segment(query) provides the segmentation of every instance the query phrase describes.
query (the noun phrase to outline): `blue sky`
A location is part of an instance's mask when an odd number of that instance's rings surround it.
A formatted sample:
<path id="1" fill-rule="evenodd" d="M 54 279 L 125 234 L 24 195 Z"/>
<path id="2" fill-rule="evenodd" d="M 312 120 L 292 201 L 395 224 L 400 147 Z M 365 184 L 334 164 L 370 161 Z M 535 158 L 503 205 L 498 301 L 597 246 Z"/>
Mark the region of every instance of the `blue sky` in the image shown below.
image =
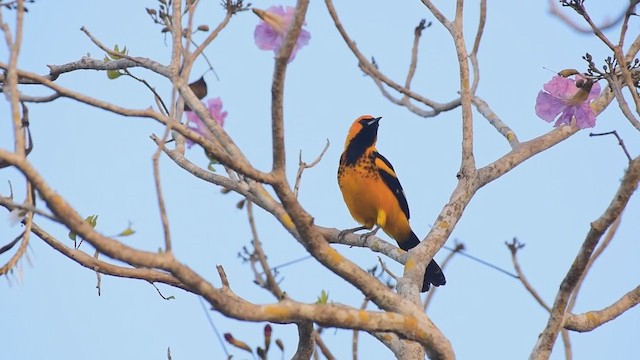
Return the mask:
<path id="1" fill-rule="evenodd" d="M 308 162 L 318 155 L 327 139 L 332 143 L 321 163 L 304 173 L 299 199 L 320 225 L 341 229 L 356 226 L 344 205 L 334 176 L 348 126 L 362 113 L 382 116 L 377 149 L 393 162 L 410 203 L 414 231 L 423 238 L 455 186 L 460 154 L 460 109 L 424 120 L 385 100 L 370 79 L 364 76 L 331 21 L 323 2 L 311 2 L 307 19 L 311 43 L 300 51 L 287 72 L 285 111 L 288 176 L 293 183 L 299 150 Z M 141 281 L 102 277 L 102 295 L 97 297 L 95 273 L 76 265 L 33 236 L 28 254 L 14 273 L 0 281 L 0 334 L 7 359 L 82 358 L 163 358 L 170 346 L 174 359 L 225 358 L 195 295 L 160 285 L 162 293 L 176 300 L 163 301 L 152 286 Z M 609 204 L 626 166 L 626 158 L 612 137 L 590 138 L 585 129 L 563 143 L 531 159 L 478 192 L 450 239 L 463 241 L 470 253 L 511 271 L 510 255 L 503 243 L 516 237 L 527 245 L 520 254 L 521 266 L 543 298 L 550 304 L 590 225 Z M 53 187 L 84 215 L 99 214 L 98 231 L 114 235 L 131 223 L 137 234 L 122 240 L 141 249 L 156 250 L 164 244 L 153 183 L 151 157 L 156 149 L 148 135 L 162 134 L 163 128 L 150 120 L 120 117 L 65 98 L 52 103 L 30 105 L 30 118 L 35 147 L 29 159 Z M 548 132 L 553 127 L 535 116 L 533 109 L 537 93 L 553 74 L 545 69 L 586 68 L 581 56 L 588 51 L 597 61 L 611 54 L 592 36 L 575 33 L 549 14 L 546 2 L 503 2 L 489 4 L 487 24 L 480 51 L 481 81 L 477 92 L 523 141 Z M 445 270 L 448 284 L 439 289 L 428 313 L 452 343 L 459 359 L 517 359 L 527 357 L 548 317 L 518 281 L 459 256 Z M 223 265 L 235 292 L 256 304 L 273 302 L 274 298 L 253 284 L 251 269 L 236 256 L 252 239 L 245 212 L 234 207 L 241 198 L 198 180 L 163 157 L 161 171 L 177 257 L 214 284 L 220 285 L 214 265 Z M 157 2 L 38 2 L 29 6 L 19 67 L 45 75 L 47 64 L 64 64 L 88 55 L 98 59 L 104 56 L 79 29 L 84 25 L 105 44 L 127 45 L 131 55 L 149 57 L 167 64 L 171 52 L 158 26 L 152 24 L 143 7 L 155 7 Z M 449 35 L 419 2 L 353 1 L 335 4 L 344 25 L 363 53 L 375 58 L 382 71 L 402 84 L 408 65 L 414 27 L 423 17 L 434 24 L 422 34 L 419 65 L 412 89 L 442 103 L 455 98 L 458 85 L 456 57 Z M 257 49 L 252 37 L 258 17 L 246 11 L 238 15 L 206 51 L 220 79 L 207 72 L 210 97 L 220 96 L 229 114 L 224 127 L 258 169 L 270 168 L 270 87 L 274 54 Z M 575 310 L 582 312 L 607 306 L 638 284 L 640 244 L 637 240 L 640 203 L 636 195 L 627 207 L 617 236 L 586 279 Z M 570 335 L 576 359 L 628 358 L 637 351 L 640 313 L 636 308 L 591 333 Z M 283 289 L 297 301 L 314 302 L 322 289 L 328 291 L 331 301 L 359 306 L 363 295 L 311 260 L 281 269 Z M 132 109 L 155 106 L 151 94 L 132 79 L 108 80 L 104 73 L 89 71 L 64 74 L 56 83 Z M 256 210 L 257 228 L 272 266 L 304 256 L 305 250 L 264 211 Z M 510 150 L 508 144 L 479 114 L 475 114 L 475 149 L 478 166 L 486 165 Z M 594 132 L 618 130 L 633 157 L 640 149 L 640 137 L 613 103 L 598 119 Z M 218 328 L 257 347 L 264 324 L 244 323 L 211 313 Z M 350 356 L 351 331 L 328 329 L 322 336 L 338 359 Z M 217 1 L 202 1 L 196 23 L 214 28 L 224 15 Z M 24 195 L 23 176 L 10 168 L 0 170 L 0 192 L 7 196 L 9 180 L 19 201 Z M 617 15 L 625 1 L 586 2 L 596 21 Z M 361 336 L 361 358 L 390 358 L 392 353 L 365 334 Z M 375 266 L 378 257 L 372 251 L 336 246 L 341 253 L 365 267 Z M 295 325 L 274 325 L 274 337 L 283 338 L 289 358 L 297 345 Z M 471 47 L 477 24 L 477 5 L 468 3 L 464 32 Z M 168 97 L 171 85 L 164 79 L 140 69 L 132 69 Z M 22 230 L 0 219 L 0 242 L 7 243 Z M 69 246 L 65 229 L 38 217 L 36 221 Z M 0 147 L 12 148 L 9 120 L 0 122 Z M 206 168 L 207 161 L 201 150 L 193 147 L 187 157 Z M 275 4 L 293 5 L 293 1 L 275 3 L 258 0 L 252 5 L 265 9 Z M 48 90 L 23 86 L 25 94 L 49 94 Z M 208 68 L 203 60 L 193 70 L 194 80 Z M 630 21 L 630 40 L 638 34 L 637 19 Z M 7 61 L 7 47 L 0 46 L 0 58 Z M 558 345 L 551 358 L 565 358 Z M 7 102 L 1 102 L 0 114 L 8 114 Z M 386 261 L 399 274 L 402 266 Z M 249 357 L 234 350 L 236 360 Z M 444 249 L 435 258 L 441 261 L 447 253 Z M 450 15 L 449 3 L 439 2 Z M 605 33 L 617 40 L 615 29 Z"/>

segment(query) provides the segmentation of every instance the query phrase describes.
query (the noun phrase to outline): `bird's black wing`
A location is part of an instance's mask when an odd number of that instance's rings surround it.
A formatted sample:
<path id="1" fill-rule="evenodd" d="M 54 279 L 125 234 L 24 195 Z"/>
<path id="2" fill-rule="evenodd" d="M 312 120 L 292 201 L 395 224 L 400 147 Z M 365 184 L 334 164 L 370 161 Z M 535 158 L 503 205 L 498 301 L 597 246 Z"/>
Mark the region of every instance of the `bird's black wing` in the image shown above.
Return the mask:
<path id="1" fill-rule="evenodd" d="M 408 219 L 410 218 L 410 214 L 408 204 L 402 187 L 397 177 L 394 169 L 390 162 L 382 155 L 377 152 L 373 152 L 374 162 L 383 181 L 395 196 L 402 210 Z"/>

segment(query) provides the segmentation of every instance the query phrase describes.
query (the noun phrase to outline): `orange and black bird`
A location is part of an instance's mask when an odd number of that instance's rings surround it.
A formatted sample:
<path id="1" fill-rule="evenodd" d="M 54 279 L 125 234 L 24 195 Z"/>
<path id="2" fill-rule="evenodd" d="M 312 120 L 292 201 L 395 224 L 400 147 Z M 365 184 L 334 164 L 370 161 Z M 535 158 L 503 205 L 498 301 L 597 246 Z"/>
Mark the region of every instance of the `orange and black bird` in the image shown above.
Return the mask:
<path id="1" fill-rule="evenodd" d="M 337 177 L 339 186 L 346 204 L 352 216 L 362 227 L 347 230 L 342 233 L 375 228 L 364 236 L 374 235 L 381 227 L 384 232 L 397 241 L 400 248 L 406 251 L 418 245 L 420 241 L 411 228 L 409 222 L 410 214 L 408 204 L 402 187 L 390 162 L 376 150 L 376 143 L 380 117 L 375 118 L 370 115 L 364 115 L 355 120 L 348 133 L 345 143 L 345 147 L 340 159 Z M 426 269 L 421 292 L 429 290 L 431 284 L 438 286 L 446 284 L 446 280 L 440 266 L 432 259 Z"/>

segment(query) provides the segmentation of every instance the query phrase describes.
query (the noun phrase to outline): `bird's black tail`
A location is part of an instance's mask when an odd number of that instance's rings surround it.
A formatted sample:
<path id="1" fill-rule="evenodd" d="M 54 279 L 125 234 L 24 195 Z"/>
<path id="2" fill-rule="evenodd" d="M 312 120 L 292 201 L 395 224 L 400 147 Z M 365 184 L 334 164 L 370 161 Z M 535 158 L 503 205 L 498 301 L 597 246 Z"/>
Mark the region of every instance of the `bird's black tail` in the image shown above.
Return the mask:
<path id="1" fill-rule="evenodd" d="M 445 277 L 439 265 L 432 259 L 428 265 L 425 272 L 423 283 L 421 290 L 422 293 L 428 291 L 431 285 L 438 286 L 445 285 L 446 281 Z M 416 246 L 421 242 L 417 237 L 413 231 L 411 231 L 410 236 L 402 242 L 398 242 L 400 247 L 404 250 L 407 251 Z"/>

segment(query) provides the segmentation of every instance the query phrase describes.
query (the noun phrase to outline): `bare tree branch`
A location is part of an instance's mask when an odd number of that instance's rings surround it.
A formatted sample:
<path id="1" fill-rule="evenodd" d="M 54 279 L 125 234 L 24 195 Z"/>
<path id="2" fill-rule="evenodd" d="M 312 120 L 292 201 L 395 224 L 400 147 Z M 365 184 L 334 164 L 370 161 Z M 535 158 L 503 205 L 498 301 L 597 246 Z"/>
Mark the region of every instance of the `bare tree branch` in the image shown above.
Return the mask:
<path id="1" fill-rule="evenodd" d="M 591 227 L 580 250 L 569 271 L 561 284 L 552 308 L 550 317 L 531 354 L 530 359 L 547 359 L 551 352 L 553 345 L 562 326 L 566 308 L 568 301 L 587 265 L 593 250 L 604 233 L 620 214 L 626 206 L 631 196 L 636 189 L 640 180 L 640 156 L 631 162 L 611 203 L 605 211 L 598 219 L 591 223 Z"/>
<path id="2" fill-rule="evenodd" d="M 582 332 L 586 332 L 591 331 L 604 324 L 615 319 L 622 314 L 640 303 L 640 285 L 624 295 L 612 305 L 597 311 L 592 311 L 577 315 L 567 313 L 564 322 L 564 328 L 575 331 Z"/>
<path id="3" fill-rule="evenodd" d="M 519 279 L 523 285 L 526 289 L 534 298 L 547 312 L 551 312 L 551 307 L 546 303 L 534 288 L 529 282 L 520 267 L 519 262 L 517 256 L 517 252 L 524 247 L 524 244 L 520 243 L 515 237 L 510 244 L 505 242 L 511 253 L 512 260 L 514 268 L 517 274 Z"/>
<path id="4" fill-rule="evenodd" d="M 397 103 L 407 106 L 413 112 L 420 116 L 427 117 L 432 117 L 443 111 L 447 111 L 456 108 L 461 104 L 460 99 L 456 99 L 447 103 L 439 103 L 422 96 L 395 82 L 378 70 L 360 51 L 357 47 L 355 42 L 350 38 L 339 19 L 332 0 L 325 0 L 325 4 L 332 18 L 335 25 L 349 48 L 354 54 L 358 60 L 359 66 L 365 73 L 373 78 L 375 82 L 379 81 L 392 88 L 402 94 L 433 109 L 418 111 L 417 108 L 411 108 L 404 102 Z M 382 89 L 381 85 L 378 86 Z"/>
<path id="5" fill-rule="evenodd" d="M 575 305 L 580 291 L 586 277 L 595 262 L 608 246 L 610 244 L 616 233 L 622 218 L 622 213 L 611 225 L 607 231 L 603 239 L 590 257 L 586 267 L 575 288 L 567 305 L 567 312 L 569 313 L 573 311 Z"/>
<path id="6" fill-rule="evenodd" d="M 144 280 L 153 283 L 159 282 L 182 289 L 186 291 L 191 291 L 187 287 L 174 277 L 165 272 L 142 267 L 138 268 L 118 266 L 98 259 L 80 250 L 65 245 L 59 241 L 39 226 L 34 223 L 33 225 L 32 232 L 55 250 L 84 267 L 102 274 L 118 277 Z"/>
<path id="7" fill-rule="evenodd" d="M 154 182 L 156 191 L 156 196 L 159 208 L 161 221 L 163 228 L 165 244 L 165 252 L 172 252 L 172 248 L 170 227 L 161 184 L 159 164 L 159 158 L 162 151 L 162 146 L 166 141 L 171 131 L 171 122 L 169 122 L 166 128 L 163 136 L 152 158 Z"/>
<path id="8" fill-rule="evenodd" d="M 593 31 L 591 27 L 587 28 L 581 26 L 575 22 L 563 12 L 557 4 L 559 2 L 556 0 L 548 0 L 549 8 L 549 12 L 553 15 L 557 17 L 563 22 L 571 28 L 576 31 L 583 33 L 590 33 Z M 626 12 L 626 8 L 623 12 L 611 20 L 605 21 L 601 24 L 597 26 L 600 30 L 606 30 L 615 26 L 621 22 Z"/>
<path id="9" fill-rule="evenodd" d="M 305 169 L 311 168 L 317 165 L 321 160 L 324 155 L 328 149 L 330 145 L 328 138 L 326 144 L 326 145 L 316 159 L 309 164 L 302 161 L 302 151 L 300 151 L 299 156 L 299 165 L 296 177 L 294 188 L 294 193 L 297 197 L 299 189 L 302 176 Z"/>
<path id="10" fill-rule="evenodd" d="M 506 124 L 494 113 L 486 102 L 482 99 L 477 96 L 473 96 L 472 99 L 473 104 L 476 108 L 489 122 L 501 135 L 505 137 L 512 149 L 516 149 L 520 144 L 520 143 L 514 131 Z"/>

